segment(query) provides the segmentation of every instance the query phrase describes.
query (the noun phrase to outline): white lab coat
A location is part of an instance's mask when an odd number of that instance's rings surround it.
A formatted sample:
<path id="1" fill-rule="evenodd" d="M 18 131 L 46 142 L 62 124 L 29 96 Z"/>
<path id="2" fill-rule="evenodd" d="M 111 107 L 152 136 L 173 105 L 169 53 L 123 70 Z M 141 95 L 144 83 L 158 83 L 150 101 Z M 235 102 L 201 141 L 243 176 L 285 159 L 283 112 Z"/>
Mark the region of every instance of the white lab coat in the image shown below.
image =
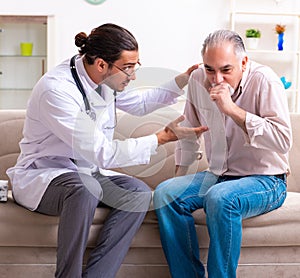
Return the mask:
<path id="1" fill-rule="evenodd" d="M 155 153 L 157 146 L 157 137 L 153 135 L 137 138 L 132 138 L 122 141 L 113 139 L 114 130 L 107 127 L 113 127 L 115 122 L 114 99 L 112 90 L 103 84 L 101 97 L 96 92 L 97 85 L 87 76 L 81 57 L 75 61 L 77 71 L 86 93 L 90 104 L 97 116 L 94 122 L 86 113 L 82 96 L 76 85 L 71 73 L 68 59 L 44 75 L 33 89 L 32 95 L 28 103 L 27 112 L 23 133 L 24 137 L 20 143 L 21 152 L 16 165 L 6 171 L 13 185 L 13 196 L 17 202 L 31 210 L 36 209 L 44 193 L 52 179 L 64 173 L 72 171 L 84 171 L 90 173 L 99 169 L 104 169 L 149 163 L 151 155 Z M 117 108 L 135 115 L 143 115 L 163 106 L 175 103 L 178 96 L 182 95 L 183 91 L 177 87 L 175 79 L 161 87 L 141 92 L 122 92 L 117 95 Z M 71 159 L 76 159 L 77 163 L 73 163 Z"/>

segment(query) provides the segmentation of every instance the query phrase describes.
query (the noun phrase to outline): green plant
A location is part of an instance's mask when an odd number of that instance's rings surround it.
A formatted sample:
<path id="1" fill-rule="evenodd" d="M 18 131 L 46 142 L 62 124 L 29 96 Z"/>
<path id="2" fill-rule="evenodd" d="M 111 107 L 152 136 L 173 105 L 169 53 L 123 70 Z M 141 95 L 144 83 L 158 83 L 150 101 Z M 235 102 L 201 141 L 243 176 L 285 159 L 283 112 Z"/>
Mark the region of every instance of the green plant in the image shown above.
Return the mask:
<path id="1" fill-rule="evenodd" d="M 261 37 L 261 33 L 260 30 L 256 29 L 247 29 L 245 35 L 247 38 L 259 38 Z"/>

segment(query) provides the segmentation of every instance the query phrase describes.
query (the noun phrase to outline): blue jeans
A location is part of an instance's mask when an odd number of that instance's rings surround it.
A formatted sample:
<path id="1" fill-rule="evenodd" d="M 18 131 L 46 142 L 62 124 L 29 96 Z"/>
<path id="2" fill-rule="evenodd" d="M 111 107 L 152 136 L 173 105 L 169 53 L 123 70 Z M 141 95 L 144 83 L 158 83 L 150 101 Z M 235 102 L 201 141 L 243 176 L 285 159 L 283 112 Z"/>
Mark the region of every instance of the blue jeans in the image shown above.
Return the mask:
<path id="1" fill-rule="evenodd" d="M 209 172 L 200 172 L 193 175 L 189 175 L 170 179 L 163 182 L 157 187 L 154 193 L 154 205 L 159 223 L 161 240 L 165 255 L 173 278 L 182 278 L 205 277 L 205 269 L 199 258 L 199 246 L 192 213 L 197 209 L 204 208 L 210 240 L 207 265 L 207 271 L 210 278 L 235 277 L 239 258 L 242 238 L 242 219 L 248 218 L 272 211 L 282 205 L 286 197 L 286 181 L 275 176 L 257 175 L 244 177 L 216 176 Z"/>

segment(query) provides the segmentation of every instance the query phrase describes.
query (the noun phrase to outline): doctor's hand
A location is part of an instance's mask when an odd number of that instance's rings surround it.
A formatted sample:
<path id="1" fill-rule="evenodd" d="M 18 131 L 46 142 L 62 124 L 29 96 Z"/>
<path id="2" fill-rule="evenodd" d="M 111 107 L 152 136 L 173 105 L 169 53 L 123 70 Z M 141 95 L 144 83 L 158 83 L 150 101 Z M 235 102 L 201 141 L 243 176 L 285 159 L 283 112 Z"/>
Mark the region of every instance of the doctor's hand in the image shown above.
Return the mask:
<path id="1" fill-rule="evenodd" d="M 187 85 L 189 78 L 192 72 L 199 67 L 199 64 L 196 64 L 187 69 L 187 71 L 175 77 L 175 80 L 179 88 L 181 89 Z"/>
<path id="2" fill-rule="evenodd" d="M 204 132 L 208 130 L 208 127 L 204 126 L 196 127 L 195 128 L 183 127 L 179 126 L 179 123 L 183 121 L 186 118 L 182 115 L 175 120 L 167 125 L 163 130 L 159 131 L 156 135 L 158 139 L 158 143 L 159 145 L 164 144 L 168 142 L 175 141 L 180 139 L 189 138 L 197 138 Z"/>

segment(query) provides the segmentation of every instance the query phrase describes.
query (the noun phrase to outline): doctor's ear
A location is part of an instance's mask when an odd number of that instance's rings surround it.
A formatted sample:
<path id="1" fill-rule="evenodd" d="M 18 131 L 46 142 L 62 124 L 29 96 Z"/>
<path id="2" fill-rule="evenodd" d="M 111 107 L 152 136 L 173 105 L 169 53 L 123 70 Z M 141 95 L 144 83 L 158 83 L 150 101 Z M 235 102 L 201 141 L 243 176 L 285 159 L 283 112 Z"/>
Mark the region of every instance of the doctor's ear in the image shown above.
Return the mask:
<path id="1" fill-rule="evenodd" d="M 97 66 L 100 70 L 104 70 L 107 65 L 107 64 L 103 59 L 99 58 L 98 57 L 96 61 L 95 61 L 97 65 Z"/>

